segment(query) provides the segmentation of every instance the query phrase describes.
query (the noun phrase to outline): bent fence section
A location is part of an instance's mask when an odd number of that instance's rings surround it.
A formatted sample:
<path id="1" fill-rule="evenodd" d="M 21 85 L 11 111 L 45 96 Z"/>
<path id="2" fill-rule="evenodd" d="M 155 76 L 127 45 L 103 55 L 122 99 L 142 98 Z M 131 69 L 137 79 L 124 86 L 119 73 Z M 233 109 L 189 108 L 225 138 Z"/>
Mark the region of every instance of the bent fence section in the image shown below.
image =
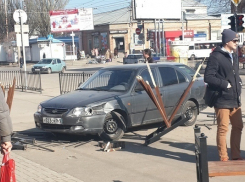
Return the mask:
<path id="1" fill-rule="evenodd" d="M 83 72 L 84 73 L 59 73 L 59 80 L 60 90 L 60 94 L 64 94 L 74 90 L 78 88 L 79 85 L 85 82 L 88 78 L 92 76 L 92 74 L 91 73 L 87 73 Z"/>
<path id="2" fill-rule="evenodd" d="M 34 91 L 36 91 L 42 93 L 41 77 L 40 73 L 36 74 L 31 73 L 33 72 L 26 71 L 19 70 L 15 71 L 0 71 L 0 84 L 4 86 L 5 89 L 8 89 L 11 84 L 12 86 L 14 77 L 16 78 L 15 90 L 16 89 L 20 89 L 23 91 L 29 90 Z"/>

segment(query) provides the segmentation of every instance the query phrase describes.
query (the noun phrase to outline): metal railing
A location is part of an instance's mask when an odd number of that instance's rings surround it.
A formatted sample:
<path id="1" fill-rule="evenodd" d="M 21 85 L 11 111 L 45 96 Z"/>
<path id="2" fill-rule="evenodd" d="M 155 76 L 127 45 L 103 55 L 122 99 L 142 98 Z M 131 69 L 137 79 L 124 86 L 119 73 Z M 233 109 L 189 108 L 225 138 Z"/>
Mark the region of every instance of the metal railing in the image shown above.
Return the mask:
<path id="1" fill-rule="evenodd" d="M 84 73 L 59 73 L 59 80 L 60 90 L 60 94 L 64 94 L 74 90 L 77 89 L 80 84 L 85 82 L 92 74 L 91 73 L 87 73 L 83 72 Z"/>
<path id="2" fill-rule="evenodd" d="M 8 89 L 10 85 L 12 85 L 14 77 L 16 78 L 15 90 L 16 89 L 20 89 L 23 91 L 29 90 L 34 91 L 36 91 L 42 93 L 41 77 L 40 73 L 34 74 L 32 72 L 28 71 L 17 70 L 19 71 L 0 71 L 0 84 L 2 84 L 6 90 L 7 89 Z"/>

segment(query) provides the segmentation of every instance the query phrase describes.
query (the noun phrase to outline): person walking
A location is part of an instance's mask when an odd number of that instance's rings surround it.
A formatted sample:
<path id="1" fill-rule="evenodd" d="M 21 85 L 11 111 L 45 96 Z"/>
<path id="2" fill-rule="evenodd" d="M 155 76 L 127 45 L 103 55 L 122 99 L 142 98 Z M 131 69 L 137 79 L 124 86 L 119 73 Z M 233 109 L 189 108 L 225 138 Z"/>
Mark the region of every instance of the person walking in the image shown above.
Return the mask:
<path id="1" fill-rule="evenodd" d="M 218 95 L 214 103 L 214 109 L 216 114 L 217 122 L 217 134 L 216 138 L 218 151 L 219 155 L 221 161 L 228 161 L 229 159 L 227 150 L 226 137 L 229 127 L 229 121 L 231 124 L 231 134 L 230 138 L 231 158 L 233 160 L 243 160 L 240 154 L 240 145 L 243 126 L 242 118 L 241 105 L 240 94 L 241 96 L 241 86 L 242 84 L 241 79 L 239 76 L 239 69 L 237 61 L 235 52 L 239 41 L 237 33 L 229 29 L 224 29 L 222 33 L 222 45 L 216 47 L 210 55 L 207 64 L 204 75 L 204 80 L 212 90 L 218 91 Z"/>
<path id="2" fill-rule="evenodd" d="M 144 58 L 149 62 L 147 63 L 153 63 L 153 60 L 151 56 L 151 50 L 149 49 L 145 49 L 143 50 L 143 54 Z"/>
<path id="3" fill-rule="evenodd" d="M 116 46 L 114 49 L 114 59 L 118 58 L 118 48 Z"/>
<path id="4" fill-rule="evenodd" d="M 10 152 L 12 147 L 11 140 L 11 135 L 13 130 L 12 127 L 12 122 L 10 117 L 9 108 L 5 100 L 4 94 L 2 89 L 0 87 L 0 127 L 1 145 L 1 153 L 3 154 L 7 152 Z"/>
<path id="5" fill-rule="evenodd" d="M 110 62 L 110 50 L 108 48 L 105 54 L 105 56 L 106 62 Z"/>
<path id="6" fill-rule="evenodd" d="M 23 57 L 21 55 L 20 60 L 20 68 L 22 68 L 24 63 Z"/>

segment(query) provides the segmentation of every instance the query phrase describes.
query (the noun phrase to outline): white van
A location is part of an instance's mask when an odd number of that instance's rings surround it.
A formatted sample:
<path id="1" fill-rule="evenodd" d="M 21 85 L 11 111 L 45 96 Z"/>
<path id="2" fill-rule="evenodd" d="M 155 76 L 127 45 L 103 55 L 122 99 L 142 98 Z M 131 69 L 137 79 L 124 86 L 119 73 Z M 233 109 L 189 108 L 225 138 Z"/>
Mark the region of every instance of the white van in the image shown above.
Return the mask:
<path id="1" fill-rule="evenodd" d="M 189 59 L 193 60 L 203 58 L 208 58 L 213 49 L 217 46 L 221 44 L 221 40 L 217 40 L 211 41 L 213 40 L 210 40 L 206 41 L 194 41 L 190 42 L 189 46 L 188 57 Z"/>

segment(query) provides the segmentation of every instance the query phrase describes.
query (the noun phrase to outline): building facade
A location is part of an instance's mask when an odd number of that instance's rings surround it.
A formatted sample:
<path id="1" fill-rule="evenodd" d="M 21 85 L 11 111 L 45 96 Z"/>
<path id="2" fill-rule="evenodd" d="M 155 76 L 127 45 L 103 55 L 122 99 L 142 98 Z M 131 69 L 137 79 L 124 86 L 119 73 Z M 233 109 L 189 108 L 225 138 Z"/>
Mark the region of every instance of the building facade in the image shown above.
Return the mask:
<path id="1" fill-rule="evenodd" d="M 192 0 L 182 0 L 184 15 L 183 20 L 167 20 L 154 22 L 154 20 L 140 21 L 132 20 L 132 13 L 130 8 L 124 8 L 104 13 L 94 15 L 94 30 L 86 31 L 82 31 L 81 39 L 82 44 L 80 49 L 84 50 L 86 54 L 90 54 L 91 50 L 95 48 L 99 49 L 102 55 L 108 48 L 113 53 L 116 48 L 119 53 L 136 53 L 145 48 L 152 48 L 159 52 L 164 49 L 167 55 L 169 47 L 168 41 L 179 40 L 183 39 L 187 41 L 203 39 L 201 40 L 215 40 L 220 39 L 221 20 L 220 17 L 207 15 L 207 7 Z M 184 30 L 184 36 L 182 34 L 182 26 Z M 137 28 L 140 28 L 140 32 L 137 32 Z"/>

